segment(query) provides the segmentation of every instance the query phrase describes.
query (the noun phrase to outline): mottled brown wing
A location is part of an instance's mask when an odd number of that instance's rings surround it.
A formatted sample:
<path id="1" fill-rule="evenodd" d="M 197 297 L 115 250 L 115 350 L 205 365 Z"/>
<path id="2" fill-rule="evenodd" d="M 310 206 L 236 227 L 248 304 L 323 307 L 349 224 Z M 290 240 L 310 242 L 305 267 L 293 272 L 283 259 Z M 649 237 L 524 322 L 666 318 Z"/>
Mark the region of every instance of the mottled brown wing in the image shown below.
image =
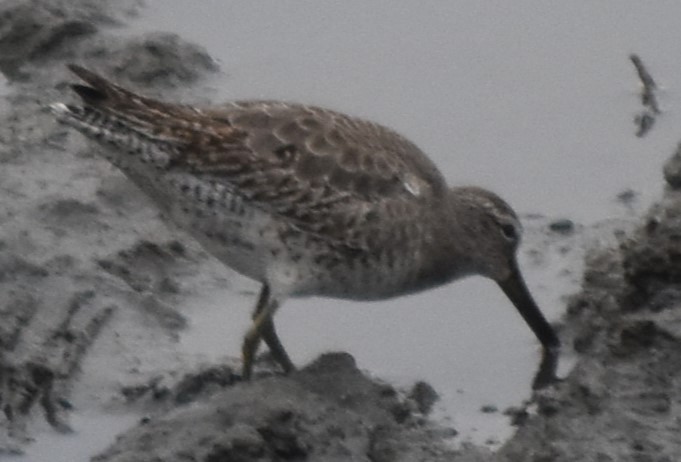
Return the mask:
<path id="1" fill-rule="evenodd" d="M 74 87 L 85 102 L 116 115 L 144 134 L 167 142 L 174 152 L 169 168 L 189 171 L 226 185 L 262 209 L 282 217 L 298 228 L 349 247 L 366 249 L 367 241 L 359 236 L 356 229 L 370 225 L 380 214 L 405 215 L 419 209 L 418 204 L 444 193 L 446 185 L 437 168 L 413 143 L 385 127 L 322 108 L 269 101 L 252 101 L 236 102 L 208 109 L 201 109 L 163 103 L 136 95 L 84 69 L 75 66 L 71 69 L 91 87 Z"/>
<path id="2" fill-rule="evenodd" d="M 188 151 L 185 163 L 196 171 L 228 179 L 245 196 L 293 222 L 300 228 L 340 242 L 349 247 L 367 248 L 366 232 L 363 237 L 356 231 L 370 227 L 381 214 L 397 224 L 408 214 L 420 209 L 419 202 L 444 193 L 446 187 L 439 171 L 417 147 L 401 136 L 379 125 L 320 108 L 276 102 L 247 102 L 232 103 L 221 108 L 205 111 L 214 124 L 226 124 L 245 134 L 239 150 L 201 148 Z"/>

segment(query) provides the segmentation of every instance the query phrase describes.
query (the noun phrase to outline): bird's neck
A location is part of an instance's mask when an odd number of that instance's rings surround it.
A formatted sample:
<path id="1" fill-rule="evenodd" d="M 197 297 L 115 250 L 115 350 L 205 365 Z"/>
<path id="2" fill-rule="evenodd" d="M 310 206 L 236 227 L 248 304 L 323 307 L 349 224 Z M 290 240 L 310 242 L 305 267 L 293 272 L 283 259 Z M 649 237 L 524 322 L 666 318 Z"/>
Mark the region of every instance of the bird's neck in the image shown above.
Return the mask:
<path id="1" fill-rule="evenodd" d="M 423 262 L 418 279 L 427 287 L 437 286 L 476 273 L 473 260 L 469 257 L 475 253 L 474 249 L 467 248 L 467 243 L 471 241 L 466 235 L 466 230 L 448 208 L 447 213 L 439 213 L 439 220 L 430 220 L 432 227 L 423 243 Z M 448 207 L 444 203 L 442 207 Z"/>

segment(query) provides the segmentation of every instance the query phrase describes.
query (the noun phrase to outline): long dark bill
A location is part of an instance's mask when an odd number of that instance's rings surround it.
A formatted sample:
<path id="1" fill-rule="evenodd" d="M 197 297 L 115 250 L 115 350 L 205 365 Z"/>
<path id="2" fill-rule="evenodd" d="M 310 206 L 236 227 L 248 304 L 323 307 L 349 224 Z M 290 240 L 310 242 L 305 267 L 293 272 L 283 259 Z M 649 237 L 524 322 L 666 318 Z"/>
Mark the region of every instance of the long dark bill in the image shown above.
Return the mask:
<path id="1" fill-rule="evenodd" d="M 532 297 L 516 264 L 514 262 L 510 276 L 506 280 L 498 281 L 499 285 L 515 306 L 541 343 L 545 349 L 556 349 L 560 346 L 560 342 L 556 334 L 551 326 L 547 321 Z"/>
<path id="2" fill-rule="evenodd" d="M 556 380 L 555 376 L 557 365 L 560 342 L 553 328 L 547 321 L 531 295 L 515 262 L 513 262 L 511 274 L 506 280 L 496 281 L 515 306 L 541 343 L 544 347 L 542 361 L 533 382 L 533 389 L 541 388 Z"/>

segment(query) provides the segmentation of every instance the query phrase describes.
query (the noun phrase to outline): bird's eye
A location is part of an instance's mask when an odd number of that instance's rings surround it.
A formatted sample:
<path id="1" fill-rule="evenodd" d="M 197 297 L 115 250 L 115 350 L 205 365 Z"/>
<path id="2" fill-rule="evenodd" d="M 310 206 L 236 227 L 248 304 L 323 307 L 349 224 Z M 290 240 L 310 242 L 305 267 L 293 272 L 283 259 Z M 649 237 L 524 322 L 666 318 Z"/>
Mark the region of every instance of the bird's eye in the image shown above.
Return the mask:
<path id="1" fill-rule="evenodd" d="M 501 229 L 502 233 L 506 239 L 514 241 L 518 238 L 516 227 L 512 224 L 510 223 L 506 223 L 501 225 Z"/>

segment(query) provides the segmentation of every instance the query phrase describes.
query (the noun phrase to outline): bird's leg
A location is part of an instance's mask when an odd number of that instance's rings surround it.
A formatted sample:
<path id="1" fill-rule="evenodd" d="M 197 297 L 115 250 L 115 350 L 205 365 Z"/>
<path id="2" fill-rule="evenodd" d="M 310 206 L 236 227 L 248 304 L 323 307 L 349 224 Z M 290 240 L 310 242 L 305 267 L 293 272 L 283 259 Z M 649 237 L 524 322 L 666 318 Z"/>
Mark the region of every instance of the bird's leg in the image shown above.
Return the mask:
<path id="1" fill-rule="evenodd" d="M 277 335 L 272 317 L 270 315 L 261 326 L 261 332 L 262 336 L 269 348 L 275 360 L 277 361 L 284 371 L 287 374 L 296 369 L 289 357 Z"/>
<path id="2" fill-rule="evenodd" d="M 269 302 L 270 296 L 269 285 L 263 284 L 256 306 L 252 315 L 253 325 L 245 335 L 242 346 L 242 376 L 244 380 L 250 380 L 253 366 L 253 361 L 259 347 L 262 335 L 261 330 L 260 323 L 262 323 L 261 316 Z"/>
<path id="3" fill-rule="evenodd" d="M 268 346 L 274 358 L 280 365 L 286 374 L 293 371 L 295 367 L 285 350 L 276 332 L 273 320 L 274 313 L 278 307 L 279 303 L 271 298 L 271 293 L 268 284 L 264 283 L 256 307 L 252 316 L 254 322 L 262 311 L 266 309 L 270 303 L 272 306 L 268 309 L 272 312 L 262 323 L 260 329 L 261 337 Z"/>
<path id="4" fill-rule="evenodd" d="M 276 333 L 273 321 L 273 315 L 279 305 L 278 301 L 272 298 L 269 286 L 265 283 L 262 288 L 254 311 L 252 317 L 254 323 L 245 336 L 242 348 L 243 364 L 243 378 L 248 381 L 252 374 L 253 362 L 261 339 L 264 339 L 271 351 L 275 360 L 279 363 L 286 373 L 294 370 L 294 366 L 279 339 Z"/>

